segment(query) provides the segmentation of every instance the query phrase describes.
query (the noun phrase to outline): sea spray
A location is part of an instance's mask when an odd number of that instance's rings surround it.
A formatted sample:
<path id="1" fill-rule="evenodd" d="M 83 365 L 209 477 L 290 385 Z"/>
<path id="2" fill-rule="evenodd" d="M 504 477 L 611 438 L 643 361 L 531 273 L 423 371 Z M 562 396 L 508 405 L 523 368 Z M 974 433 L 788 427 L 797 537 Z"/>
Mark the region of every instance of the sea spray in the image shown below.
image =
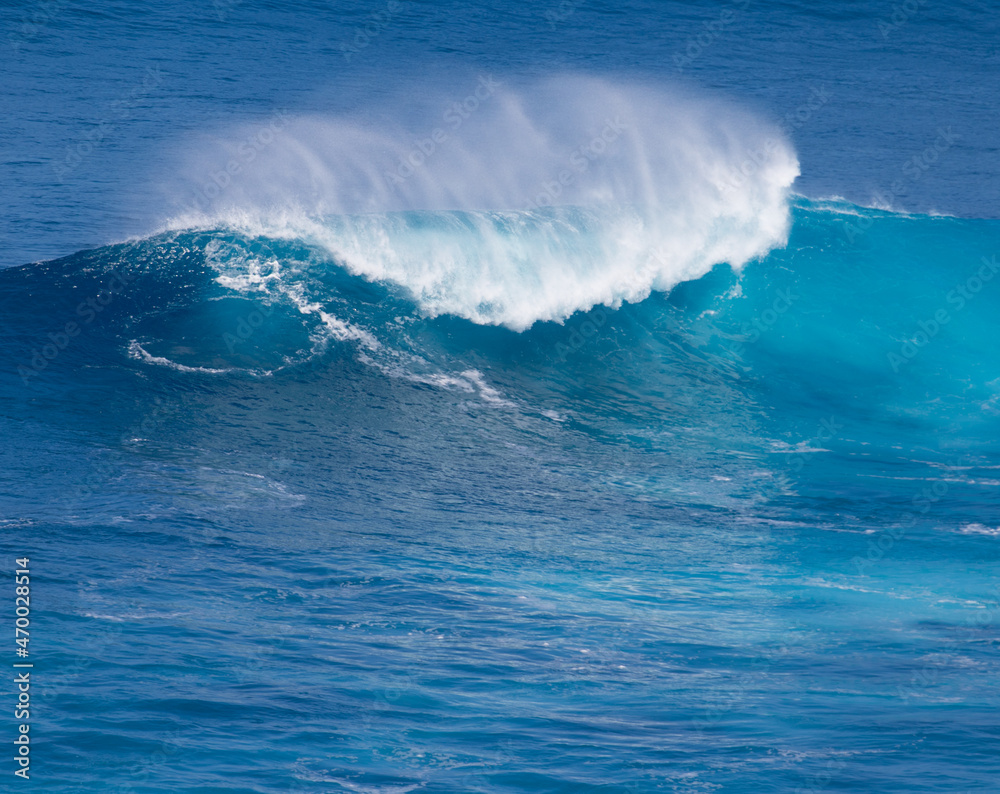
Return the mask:
<path id="1" fill-rule="evenodd" d="M 799 169 L 795 155 L 783 133 L 735 106 L 658 87 L 567 75 L 517 87 L 490 75 L 480 75 L 443 96 L 393 107 L 400 119 L 380 125 L 345 117 L 298 116 L 207 206 L 175 216 L 171 228 L 231 228 L 244 234 L 308 241 L 355 275 L 396 284 L 408 291 L 428 316 L 450 313 L 480 323 L 524 329 L 539 321 L 562 321 L 577 311 L 641 300 L 654 290 L 667 290 L 724 262 L 736 268 L 786 242 L 789 225 L 788 194 Z M 196 183 L 229 153 L 198 151 L 180 172 Z M 734 183 L 730 176 L 755 150 L 768 152 L 749 175 Z M 246 140 L 247 130 L 237 130 L 231 140 Z M 178 196 L 191 192 L 181 184 Z"/>

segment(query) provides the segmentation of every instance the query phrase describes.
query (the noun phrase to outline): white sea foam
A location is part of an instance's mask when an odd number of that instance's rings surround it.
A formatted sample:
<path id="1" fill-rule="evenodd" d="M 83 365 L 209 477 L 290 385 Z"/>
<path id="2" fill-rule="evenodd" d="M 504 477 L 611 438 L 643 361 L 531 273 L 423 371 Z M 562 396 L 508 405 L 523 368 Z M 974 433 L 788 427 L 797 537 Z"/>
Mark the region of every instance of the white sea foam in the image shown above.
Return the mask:
<path id="1" fill-rule="evenodd" d="M 185 365 L 162 356 L 153 355 L 146 350 L 138 340 L 130 340 L 128 350 L 129 357 L 147 364 L 166 368 L 185 373 L 195 373 L 211 375 L 226 375 L 236 373 L 240 373 L 257 377 L 268 377 L 274 374 L 274 370 L 265 370 L 236 367 L 229 367 L 221 368 Z"/>
<path id="2" fill-rule="evenodd" d="M 973 534 L 991 536 L 996 537 L 1000 536 L 1000 527 L 991 527 L 978 523 L 973 523 L 962 526 L 960 530 L 962 534 Z"/>
<path id="3" fill-rule="evenodd" d="M 309 298 L 301 273 L 292 268 L 284 267 L 275 255 L 264 252 L 253 252 L 240 245 L 212 240 L 206 248 L 206 260 L 219 274 L 215 281 L 228 289 L 245 294 L 254 294 L 268 302 L 286 299 L 303 315 L 314 315 L 319 319 L 321 327 L 314 336 L 313 354 L 320 352 L 328 340 L 353 341 L 370 350 L 377 350 L 381 345 L 370 332 L 347 322 L 327 311 L 320 302 Z"/>

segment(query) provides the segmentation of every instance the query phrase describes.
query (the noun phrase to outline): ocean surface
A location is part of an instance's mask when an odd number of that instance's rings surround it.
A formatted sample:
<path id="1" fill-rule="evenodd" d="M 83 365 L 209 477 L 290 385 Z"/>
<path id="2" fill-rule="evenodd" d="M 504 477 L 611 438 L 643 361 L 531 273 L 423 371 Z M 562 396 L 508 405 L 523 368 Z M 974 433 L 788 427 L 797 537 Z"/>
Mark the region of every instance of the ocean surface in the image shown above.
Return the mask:
<path id="1" fill-rule="evenodd" d="M 16 684 L 3 687 L 3 741 L 30 721 L 30 780 L 15 777 L 15 751 L 0 763 L 4 791 L 455 793 L 994 792 L 1000 790 L 1000 336 L 1000 6 L 994 3 L 652 3 L 255 2 L 71 4 L 53 0 L 0 7 L 4 125 L 0 138 L 0 556 L 6 665 L 31 663 L 30 719 L 15 718 Z M 30 642 L 15 644 L 15 571 L 30 558 Z"/>

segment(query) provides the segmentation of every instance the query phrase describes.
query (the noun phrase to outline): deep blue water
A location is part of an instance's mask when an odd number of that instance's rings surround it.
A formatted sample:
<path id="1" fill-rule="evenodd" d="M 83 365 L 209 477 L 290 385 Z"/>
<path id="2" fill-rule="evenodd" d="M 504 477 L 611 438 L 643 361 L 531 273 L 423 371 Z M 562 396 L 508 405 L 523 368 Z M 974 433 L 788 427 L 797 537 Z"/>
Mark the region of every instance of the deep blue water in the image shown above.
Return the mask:
<path id="1" fill-rule="evenodd" d="M 0 214 L 0 528 L 8 665 L 14 663 L 14 558 L 31 557 L 31 780 L 17 779 L 13 754 L 0 765 L 4 790 L 87 792 L 988 792 L 1000 790 L 998 695 L 1000 489 L 1000 230 L 997 9 L 994 4 L 607 3 L 218 3 L 22 3 L 3 6 L 4 175 Z M 6 685 L 1 736 L 14 741 L 16 689 Z"/>

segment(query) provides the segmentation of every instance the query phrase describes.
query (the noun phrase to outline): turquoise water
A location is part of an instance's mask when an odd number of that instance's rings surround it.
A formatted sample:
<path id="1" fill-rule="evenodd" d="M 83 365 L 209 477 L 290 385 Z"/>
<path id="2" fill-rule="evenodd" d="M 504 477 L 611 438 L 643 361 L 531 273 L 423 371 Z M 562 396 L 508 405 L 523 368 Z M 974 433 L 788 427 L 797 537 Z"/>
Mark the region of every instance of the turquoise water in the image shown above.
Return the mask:
<path id="1" fill-rule="evenodd" d="M 14 779 L 10 757 L 5 788 L 76 792 L 984 792 L 997 790 L 1000 487 L 1000 263 L 991 6 L 880 8 L 563 4 L 542 8 L 407 3 L 345 7 L 229 2 L 208 7 L 30 6 L 6 9 L 12 141 L 7 147 L 0 302 L 0 558 L 12 601 L 15 558 L 31 558 L 31 781 Z M 99 127 L 113 101 L 115 114 L 84 156 L 79 137 Z M 13 742 L 19 721 L 9 709 L 0 733 Z"/>
<path id="2" fill-rule="evenodd" d="M 302 244 L 237 239 L 228 231 L 182 232 L 2 272 L 7 348 L 23 361 L 51 328 L 118 275 L 126 286 L 26 387 L 14 372 L 4 373 L 5 546 L 35 567 L 39 690 L 37 776 L 53 790 L 105 790 L 135 778 L 136 790 L 473 791 L 821 790 L 988 791 L 996 774 L 993 680 L 996 674 L 998 353 L 983 329 L 995 319 L 1000 294 L 991 280 L 960 309 L 951 290 L 975 288 L 983 251 L 1000 242 L 998 223 L 884 213 L 799 201 L 788 246 L 746 266 L 738 279 L 727 266 L 637 304 L 595 309 L 519 333 L 448 317 L 423 320 L 399 290 L 354 277 Z M 204 252 L 221 239 L 245 253 L 265 244 L 281 262 L 298 262 L 312 297 L 380 339 L 380 350 L 336 339 L 313 350 L 317 320 L 280 295 L 271 302 L 221 286 Z M 896 372 L 890 359 L 941 308 L 951 319 Z M 870 220 L 865 236 L 848 243 L 845 227 Z"/>

